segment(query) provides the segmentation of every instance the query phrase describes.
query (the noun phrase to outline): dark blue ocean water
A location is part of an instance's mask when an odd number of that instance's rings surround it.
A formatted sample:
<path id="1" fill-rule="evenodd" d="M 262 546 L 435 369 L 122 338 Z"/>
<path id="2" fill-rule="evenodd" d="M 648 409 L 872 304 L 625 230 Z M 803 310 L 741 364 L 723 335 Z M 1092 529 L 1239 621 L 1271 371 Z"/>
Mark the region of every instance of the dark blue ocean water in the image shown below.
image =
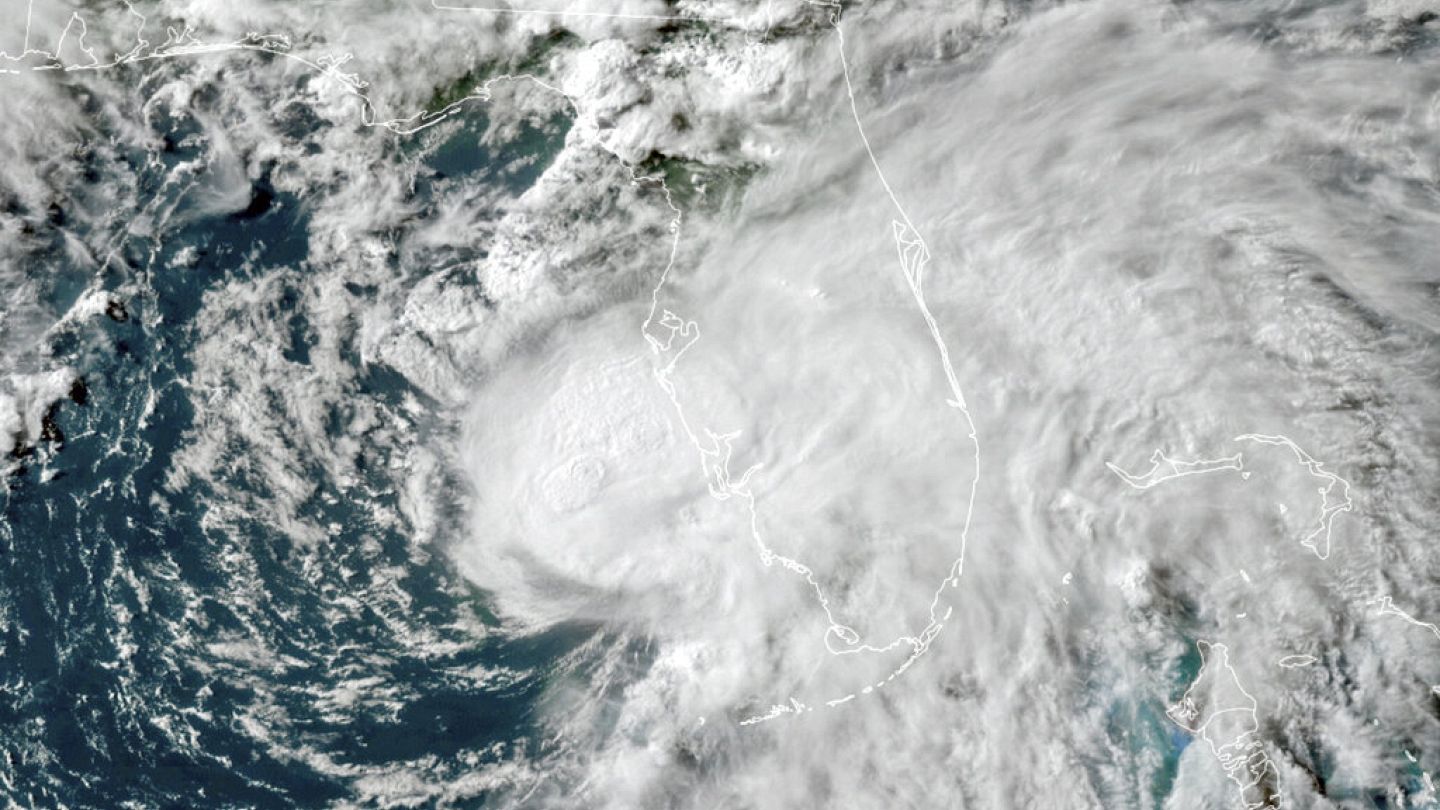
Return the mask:
<path id="1" fill-rule="evenodd" d="M 525 636 L 507 632 L 439 552 L 417 557 L 408 526 L 374 517 L 396 511 L 399 483 L 387 468 L 390 445 L 369 447 L 361 484 L 334 482 L 322 465 L 305 463 L 303 441 L 290 447 L 316 486 L 298 516 L 336 529 L 323 543 L 300 543 L 262 507 L 275 493 L 244 457 L 255 449 L 238 440 L 227 445 L 212 476 L 169 477 L 178 453 L 194 439 L 203 395 L 191 386 L 203 296 L 236 280 L 276 272 L 289 279 L 266 317 L 285 320 L 289 345 L 279 347 L 288 363 L 308 365 L 315 332 L 300 305 L 310 267 L 307 204 L 264 180 L 244 210 L 184 220 L 152 238 L 121 239 L 98 279 L 63 267 L 40 278 L 57 312 L 91 283 L 114 293 L 110 312 L 55 335 L 52 351 L 84 380 L 52 413 L 45 440 L 17 450 L 22 462 L 0 499 L 0 596 L 7 619 L 0 647 L 0 795 L 23 807 L 316 807 L 364 795 L 355 785 L 366 776 L 414 772 L 441 783 L 490 762 L 539 758 L 547 751 L 536 708 L 554 678 L 584 676 L 585 661 L 570 654 L 599 631 L 577 624 Z M 531 130 L 506 154 L 493 154 L 476 143 L 485 119 L 477 112 L 460 126 L 420 144 L 394 142 L 394 170 L 415 172 L 419 207 L 445 178 L 487 176 L 516 190 L 533 181 L 564 135 Z M 380 363 L 363 367 L 353 345 L 341 353 L 358 371 L 340 401 L 368 400 L 388 414 L 415 392 L 402 374 Z M 133 156 L 129 170 L 150 195 L 174 194 L 164 177 L 187 153 L 177 124 L 167 153 Z M 414 429 L 413 441 L 443 441 L 446 426 L 438 421 Z M 497 172 L 518 150 L 534 158 L 522 172 Z M 359 699 L 340 701 L 341 683 L 364 684 Z M 195 266 L 171 266 L 182 249 L 199 251 Z M 483 806 L 486 793 L 463 796 L 446 806 Z M 338 440 L 348 422 L 337 412 L 327 418 Z M 415 807 L 436 804 L 421 791 Z"/>

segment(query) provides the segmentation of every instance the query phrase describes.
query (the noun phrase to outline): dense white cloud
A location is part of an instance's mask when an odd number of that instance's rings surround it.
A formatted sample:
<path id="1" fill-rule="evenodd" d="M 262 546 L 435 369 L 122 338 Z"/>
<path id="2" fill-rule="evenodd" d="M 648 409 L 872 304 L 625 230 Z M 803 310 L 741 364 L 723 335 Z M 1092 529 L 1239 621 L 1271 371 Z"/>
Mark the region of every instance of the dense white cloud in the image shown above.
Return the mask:
<path id="1" fill-rule="evenodd" d="M 478 390 L 467 453 L 478 492 L 474 538 L 458 559 L 516 615 L 544 622 L 566 615 L 603 616 L 657 637 L 659 659 L 614 708 L 563 706 L 554 723 L 580 741 L 601 712 L 619 712 L 619 730 L 576 753 L 597 806 L 1153 806 L 1171 726 L 1153 712 L 1176 698 L 1196 637 L 1226 642 L 1237 677 L 1266 710 L 1264 745 L 1288 795 L 1321 802 L 1304 771 L 1316 767 L 1310 744 L 1349 763 L 1330 772 L 1335 785 L 1382 784 L 1397 765 L 1382 740 L 1434 736 L 1436 718 L 1409 711 L 1439 674 L 1410 641 L 1403 656 L 1378 651 L 1398 638 L 1364 601 L 1393 589 L 1433 611 L 1436 594 L 1414 574 L 1436 565 L 1423 533 L 1405 515 L 1434 508 L 1424 472 L 1433 466 L 1432 388 L 1418 383 L 1437 309 L 1425 296 L 1431 235 L 1429 198 L 1399 191 L 1434 186 L 1424 69 L 1340 55 L 1291 60 L 1156 9 L 1105 3 L 1049 13 L 1021 26 L 977 71 L 921 67 L 890 81 L 878 106 L 862 91 L 862 112 L 881 165 L 934 252 L 926 288 L 967 390 L 983 447 L 977 520 L 959 589 L 943 595 L 955 615 L 929 655 L 878 693 L 829 710 L 823 700 L 884 676 L 896 661 L 826 653 L 824 615 L 801 579 L 759 560 L 741 500 L 715 501 L 667 397 L 645 388 L 644 300 L 557 330 Z M 691 428 L 733 432 L 731 475 L 763 463 L 750 480 L 766 542 L 811 566 L 836 612 L 870 641 L 914 629 L 952 554 L 969 463 L 963 426 L 948 423 L 943 379 L 895 259 L 890 205 L 837 98 L 817 102 L 811 127 L 751 190 L 737 221 L 695 228 L 661 304 L 698 323 L 700 340 L 679 359 L 674 382 Z M 1286 433 L 1357 484 L 1358 511 L 1339 518 L 1329 561 L 1299 545 L 1323 508 L 1312 478 L 1282 449 L 1231 444 L 1245 431 Z M 1247 468 L 1132 492 L 1103 466 L 1108 459 L 1140 467 L 1157 445 L 1188 459 L 1244 452 Z M 1236 787 L 1204 745 L 1182 755 L 1172 808 L 1235 802 Z M 739 729 L 736 721 L 794 697 L 817 710 Z M 1341 670 L 1367 673 L 1363 709 L 1326 684 Z M 1282 655 L 1321 648 L 1344 652 L 1311 669 L 1278 669 Z M 1373 458 L 1389 459 L 1385 485 L 1365 473 Z M 808 70 L 839 70 L 817 50 Z M 875 19 L 848 30 L 861 43 Z"/>
<path id="2" fill-rule="evenodd" d="M 1397 769 L 1393 739 L 1435 736 L 1425 684 L 1440 682 L 1430 641 L 1366 607 L 1381 592 L 1435 617 L 1433 404 L 1435 146 L 1429 68 L 1364 55 L 1401 37 L 1401 12 L 1372 7 L 1379 29 L 1305 18 L 1280 32 L 1294 53 L 1270 51 L 1228 31 L 1245 11 L 1103 3 L 1046 11 L 1020 23 L 1003 3 L 847 9 L 846 46 L 862 117 L 883 170 L 933 252 L 925 288 L 978 426 L 979 468 L 896 257 L 892 207 L 852 121 L 827 8 L 778 1 L 681 3 L 682 12 L 728 22 L 687 29 L 655 21 L 446 12 L 418 5 L 172 3 L 146 9 L 152 27 L 182 19 L 208 40 L 286 33 L 299 60 L 250 55 L 155 63 L 137 126 L 120 100 L 99 102 L 124 141 L 150 146 L 162 117 L 192 126 L 197 156 L 165 177 L 202 214 L 237 210 L 262 172 L 306 207 L 307 263 L 218 284 L 200 303 L 190 380 L 197 415 L 167 485 L 203 479 L 217 490 L 212 529 L 260 515 L 302 548 L 323 547 L 332 528 L 300 514 L 325 480 L 360 491 L 366 466 L 387 459 L 421 559 L 438 539 L 520 633 L 576 618 L 647 643 L 646 665 L 619 643 L 591 683 L 557 682 L 545 706 L 557 744 L 544 760 L 485 765 L 447 785 L 424 760 L 363 774 L 280 737 L 259 698 L 246 732 L 381 803 L 453 800 L 509 783 L 519 804 L 604 807 L 1155 806 L 1171 727 L 1160 713 L 1184 688 L 1194 638 L 1226 642 L 1238 678 L 1266 710 L 1265 745 L 1287 794 L 1324 805 L 1308 780 L 1319 747 L 1340 786 L 1385 785 Z M 535 183 L 515 196 L 463 177 L 421 201 L 405 142 L 359 124 L 363 116 L 408 117 L 438 95 L 522 64 L 539 39 L 564 27 L 580 38 L 532 66 L 570 98 L 525 80 L 496 85 L 482 144 L 573 113 L 574 124 Z M 0 127 L 0 184 L 35 217 L 79 170 L 47 148 L 91 127 L 82 97 L 122 98 L 105 74 L 21 74 L 2 78 L 35 114 Z M 685 420 L 656 382 L 641 325 L 670 252 L 674 211 L 655 181 L 637 183 L 630 166 L 657 153 L 723 167 L 764 166 L 737 212 L 683 212 L 677 264 L 660 301 L 701 329 L 673 376 Z M 808 566 L 837 620 L 876 647 L 921 631 L 933 612 L 950 617 L 931 651 L 896 681 L 833 709 L 825 705 L 892 674 L 910 650 L 837 656 L 813 586 L 759 554 L 755 535 Z M 1282 451 L 1231 444 L 1246 431 L 1286 433 L 1355 484 L 1356 511 L 1340 517 L 1329 561 L 1299 546 L 1320 506 L 1312 479 Z M 31 434 L 70 378 L 38 361 L 0 390 L 0 437 Z M 1246 468 L 1131 491 L 1103 463 L 1139 469 L 1157 446 L 1187 460 L 1245 451 Z M 146 236 L 181 222 L 115 177 L 76 213 Z M 6 342 L 33 354 L 53 318 L 13 266 L 29 254 L 5 246 Z M 1198 744 L 1181 755 L 1169 808 L 1215 806 L 1236 798 L 1218 763 Z M 741 497 L 717 500 L 685 429 L 730 434 L 732 476 L 751 468 L 756 520 Z M 368 366 L 392 367 L 432 401 L 382 406 L 352 394 Z M 980 489 L 963 578 L 931 603 L 953 561 L 975 475 Z M 458 526 L 438 494 L 448 464 L 467 472 L 474 497 Z M 349 52 L 373 108 L 308 64 Z M 115 54 L 133 37 L 134 15 L 117 5 L 90 26 Z M 463 443 L 442 429 L 417 439 L 431 407 L 464 417 Z M 310 328 L 307 362 L 288 357 L 291 306 Z M 403 613 L 384 568 L 365 597 Z M 565 7 L 666 15 L 665 3 Z M 1313 667 L 1281 670 L 1274 661 L 1294 652 L 1317 656 Z M 468 138 L 457 118 L 423 137 Z M 266 483 L 250 493 L 227 482 L 237 472 Z M 75 92 L 65 104 L 40 105 L 61 83 Z M 91 294 L 71 320 L 99 315 Z M 772 722 L 738 726 L 781 705 Z"/>

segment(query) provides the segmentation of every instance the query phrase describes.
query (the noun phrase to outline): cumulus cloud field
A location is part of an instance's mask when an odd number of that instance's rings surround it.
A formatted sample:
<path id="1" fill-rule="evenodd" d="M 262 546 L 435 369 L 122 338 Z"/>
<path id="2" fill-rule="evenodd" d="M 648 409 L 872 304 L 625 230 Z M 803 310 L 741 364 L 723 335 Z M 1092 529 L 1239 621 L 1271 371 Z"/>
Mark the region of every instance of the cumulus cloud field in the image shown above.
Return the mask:
<path id="1" fill-rule="evenodd" d="M 247 735 L 347 788 L 333 806 L 858 808 L 1433 807 L 1440 761 L 1440 628 L 1436 333 L 1440 326 L 1440 87 L 1429 7 L 1390 4 L 1166 3 L 1102 0 L 1067 5 L 763 2 L 537 3 L 526 13 L 462 10 L 444 4 L 122 4 L 97 10 L 36 2 L 27 37 L 5 39 L 4 216 L 1 435 L 43 449 L 47 412 L 85 372 L 88 355 L 66 344 L 166 275 L 199 271 L 209 259 L 185 253 L 110 283 L 126 239 L 161 250 L 167 235 L 248 209 L 263 186 L 304 215 L 296 256 L 261 253 L 198 296 L 181 380 L 195 414 L 152 502 L 171 504 L 196 481 L 214 501 L 206 525 L 223 534 L 253 513 L 294 544 L 300 571 L 375 567 L 373 600 L 411 651 L 497 638 L 521 643 L 579 627 L 587 641 L 533 669 L 538 744 L 361 766 L 257 703 L 245 711 Z M 195 155 L 155 176 L 120 165 L 87 193 L 84 169 L 48 146 L 59 132 L 118 164 L 161 146 L 157 122 L 182 124 Z M 345 522 L 314 517 L 309 504 L 390 493 L 366 518 L 403 536 L 395 552 L 335 563 Z M 413 609 L 409 572 L 438 560 L 452 604 L 481 606 L 439 632 Z M 59 197 L 72 224 L 43 243 L 30 224 Z M 348 707 L 378 681 L 350 681 L 315 692 Z M 46 261 L 81 279 L 69 299 L 44 282 Z M 82 16 L 92 48 L 67 57 Z M 160 204 L 161 190 L 183 187 L 184 204 Z"/>

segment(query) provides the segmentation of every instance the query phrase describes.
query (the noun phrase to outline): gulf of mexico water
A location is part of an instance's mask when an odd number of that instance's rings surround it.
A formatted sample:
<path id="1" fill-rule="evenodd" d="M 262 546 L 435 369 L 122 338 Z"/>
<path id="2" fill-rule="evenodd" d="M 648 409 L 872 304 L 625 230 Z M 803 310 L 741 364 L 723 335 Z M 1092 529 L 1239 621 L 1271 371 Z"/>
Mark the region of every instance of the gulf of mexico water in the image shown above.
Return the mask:
<path id="1" fill-rule="evenodd" d="M 0 569 L 0 792 L 17 807 L 1074 807 L 1221 807 L 1243 799 L 1215 745 L 1259 755 L 1261 806 L 1433 806 L 1435 762 L 1433 516 L 1435 105 L 1433 17 L 1380 4 L 1184 4 L 1105 1 L 1056 9 L 879 2 L 835 10 L 802 2 L 776 30 L 672 23 L 556 40 L 559 94 L 525 114 L 522 89 L 408 137 L 367 126 L 352 97 L 272 53 L 50 74 L 27 113 L 52 126 L 40 147 L 0 166 L 1 435 L 18 437 L 4 463 Z M 1332 544 L 1301 544 L 1331 498 L 1294 458 L 1232 441 L 1255 430 L 1287 433 L 1351 484 Z M 846 657 L 830 647 L 815 592 L 753 548 L 756 528 L 835 595 L 829 607 L 880 647 Z M 446 100 L 477 75 L 465 54 L 447 64 L 369 63 L 397 92 Z M 943 334 L 986 450 L 973 466 L 932 364 Z M 439 9 L 361 31 L 362 45 L 454 41 Z M 643 342 L 673 328 L 686 347 L 674 403 L 655 384 Z M 1166 714 L 1192 688 L 1201 704 L 1257 711 L 1210 738 Z M 893 252 L 934 252 L 922 285 L 936 320 L 927 336 Z M 935 590 L 971 520 L 955 492 L 974 480 L 980 494 L 963 576 Z M 1165 476 L 1157 448 L 1182 461 L 1211 459 L 1212 472 L 1143 491 L 1128 481 Z M 909 619 L 928 616 L 949 625 L 901 677 Z M 744 191 L 737 211 L 694 212 L 706 186 Z M 682 399 L 700 427 L 689 447 L 674 420 Z M 1202 642 L 1236 667 L 1204 669 Z M 1380 594 L 1421 618 L 1376 611 Z"/>
<path id="2" fill-rule="evenodd" d="M 200 146 L 184 146 L 183 122 L 159 134 L 168 146 L 158 155 L 132 154 L 130 164 L 100 169 L 102 182 L 127 173 L 154 194 L 146 208 L 170 213 L 145 232 L 114 238 L 98 272 L 47 265 L 35 268 L 50 308 L 64 313 L 84 294 L 105 300 L 104 312 L 47 337 L 75 376 L 69 397 L 49 408 L 42 434 L 16 444 L 0 504 L 0 782 L 9 807 L 315 807 L 350 801 L 478 807 L 502 780 L 464 782 L 492 766 L 522 772 L 549 747 L 533 717 L 543 692 L 567 678 L 586 680 L 600 628 L 571 622 L 518 637 L 503 631 L 484 598 L 413 540 L 411 525 L 398 515 L 402 478 L 392 467 L 429 430 L 443 430 L 405 408 L 425 395 L 384 364 L 363 362 L 351 332 L 342 334 L 323 360 L 348 366 L 333 394 L 285 402 L 286 375 L 315 375 L 317 328 L 310 320 L 309 216 L 305 200 L 258 179 L 239 210 L 191 214 L 179 166 L 205 157 Z M 477 112 L 421 142 L 393 145 L 416 180 L 415 205 L 423 210 L 446 183 L 479 182 L 522 193 L 564 136 L 563 120 L 488 151 L 476 144 L 486 120 Z M 343 480 L 307 454 L 308 443 L 336 441 L 352 429 L 358 404 L 404 426 L 357 444 Z M 231 349 L 216 356 L 200 349 L 216 333 L 215 310 L 242 345 L 279 365 L 250 365 Z M 255 453 L 289 454 L 284 481 L 251 458 Z M 216 414 L 218 402 L 240 398 L 254 411 L 238 419 Z M 219 432 L 222 440 L 194 466 L 179 457 Z M 238 290 L 265 291 L 229 310 L 222 303 Z M 249 330 L 247 317 L 280 325 L 274 333 Z"/>

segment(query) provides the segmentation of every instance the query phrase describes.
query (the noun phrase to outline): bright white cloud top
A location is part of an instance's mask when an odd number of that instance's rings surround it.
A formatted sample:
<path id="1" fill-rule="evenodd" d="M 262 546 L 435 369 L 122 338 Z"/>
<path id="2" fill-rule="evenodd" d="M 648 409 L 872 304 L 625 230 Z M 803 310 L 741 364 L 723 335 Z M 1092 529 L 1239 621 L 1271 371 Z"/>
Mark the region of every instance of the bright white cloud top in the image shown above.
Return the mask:
<path id="1" fill-rule="evenodd" d="M 207 774 L 220 806 L 649 807 L 1297 807 L 1430 806 L 1440 755 L 1436 425 L 1440 168 L 1432 11 L 1421 5 L 850 3 L 786 0 L 360 4 L 71 3 L 22 0 L 0 34 L 0 324 L 6 520 L 0 546 L 0 706 L 19 731 L 0 734 L 0 793 L 14 806 L 151 806 L 176 799 L 159 776 L 104 794 L 106 751 L 138 750 L 135 772 Z"/>

